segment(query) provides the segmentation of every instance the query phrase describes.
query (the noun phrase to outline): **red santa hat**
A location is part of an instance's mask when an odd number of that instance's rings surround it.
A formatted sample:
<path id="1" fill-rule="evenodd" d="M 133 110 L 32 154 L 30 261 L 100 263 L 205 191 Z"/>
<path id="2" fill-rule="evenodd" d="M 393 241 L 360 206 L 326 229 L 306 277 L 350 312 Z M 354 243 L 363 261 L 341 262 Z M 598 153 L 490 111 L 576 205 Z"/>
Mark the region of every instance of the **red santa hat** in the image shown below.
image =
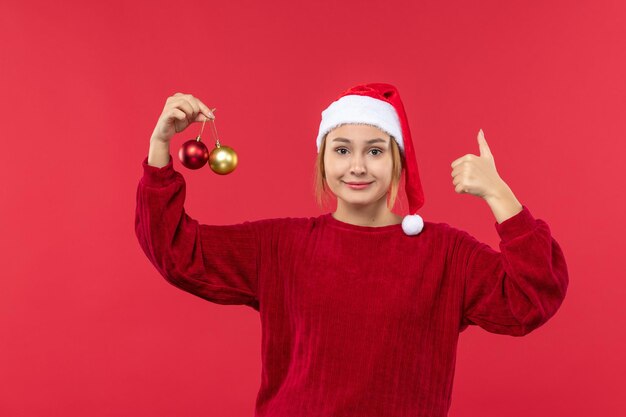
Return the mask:
<path id="1" fill-rule="evenodd" d="M 401 151 L 405 173 L 405 190 L 408 200 L 410 213 L 403 218 L 402 225 L 403 231 L 408 235 L 417 235 L 422 231 L 424 224 L 422 217 L 416 211 L 424 205 L 424 197 L 406 113 L 397 88 L 391 84 L 383 83 L 368 83 L 354 86 L 345 91 L 321 113 L 322 117 L 317 138 L 317 149 L 319 154 L 322 141 L 325 135 L 337 126 L 347 123 L 366 123 L 377 127 L 394 138 Z"/>

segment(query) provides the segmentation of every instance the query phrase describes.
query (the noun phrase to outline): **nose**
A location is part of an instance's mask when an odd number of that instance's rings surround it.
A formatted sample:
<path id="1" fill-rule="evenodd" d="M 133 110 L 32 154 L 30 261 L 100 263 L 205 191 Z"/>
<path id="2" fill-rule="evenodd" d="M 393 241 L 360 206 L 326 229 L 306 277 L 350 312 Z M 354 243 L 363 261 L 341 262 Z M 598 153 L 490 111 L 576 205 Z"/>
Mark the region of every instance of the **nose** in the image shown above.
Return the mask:
<path id="1" fill-rule="evenodd" d="M 363 160 L 363 158 L 357 154 L 358 155 L 351 159 L 351 164 L 350 168 L 351 174 L 356 175 L 361 175 L 366 172 L 365 166 Z"/>

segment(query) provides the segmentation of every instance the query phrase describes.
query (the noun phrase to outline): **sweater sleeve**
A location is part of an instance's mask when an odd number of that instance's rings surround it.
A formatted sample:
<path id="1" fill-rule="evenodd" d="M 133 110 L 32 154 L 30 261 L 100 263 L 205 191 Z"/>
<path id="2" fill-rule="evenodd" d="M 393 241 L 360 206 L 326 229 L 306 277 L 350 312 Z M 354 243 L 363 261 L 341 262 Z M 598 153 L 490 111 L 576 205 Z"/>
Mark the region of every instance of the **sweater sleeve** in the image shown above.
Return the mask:
<path id="1" fill-rule="evenodd" d="M 501 223 L 494 222 L 500 238 L 499 253 L 486 244 L 478 241 L 466 232 L 461 231 L 458 247 L 463 259 L 461 268 L 465 285 L 462 308 L 461 332 L 469 325 L 477 325 L 492 333 L 516 336 L 526 335 L 543 324 L 554 315 L 564 300 L 569 281 L 567 268 L 563 253 L 559 245 L 552 236 L 548 225 L 544 220 L 534 218 L 527 207 L 523 206 L 522 211 Z"/>
<path id="2" fill-rule="evenodd" d="M 209 301 L 220 304 L 234 304 L 247 305 L 258 311 L 259 305 L 257 294 L 258 235 L 256 226 L 257 222 L 246 222 L 233 225 L 211 225 L 201 224 L 187 214 L 184 208 L 186 185 L 183 175 L 174 170 L 171 154 L 168 164 L 160 168 L 148 165 L 146 156 L 142 162 L 143 174 L 139 182 L 136 195 L 135 233 L 141 247 L 148 258 L 158 271 L 168 282 L 181 289 Z"/>

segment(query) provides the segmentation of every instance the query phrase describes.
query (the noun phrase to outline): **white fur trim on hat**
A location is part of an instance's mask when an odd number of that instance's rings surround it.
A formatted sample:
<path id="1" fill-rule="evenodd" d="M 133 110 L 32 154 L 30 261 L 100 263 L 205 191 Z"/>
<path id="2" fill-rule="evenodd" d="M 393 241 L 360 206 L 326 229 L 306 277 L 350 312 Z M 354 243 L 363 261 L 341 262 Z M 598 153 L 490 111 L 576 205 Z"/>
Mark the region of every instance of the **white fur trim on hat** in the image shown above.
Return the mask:
<path id="1" fill-rule="evenodd" d="M 417 214 L 412 215 L 406 215 L 403 219 L 402 224 L 402 228 L 406 235 L 416 235 L 420 233 L 424 227 L 424 223 L 422 217 Z"/>
<path id="2" fill-rule="evenodd" d="M 340 124 L 349 123 L 364 123 L 374 125 L 394 137 L 399 146 L 400 150 L 404 153 L 404 145 L 400 121 L 394 106 L 385 101 L 363 95 L 346 95 L 331 103 L 322 113 L 322 118 L 317 139 L 317 150 L 320 151 L 321 143 L 324 135 Z"/>

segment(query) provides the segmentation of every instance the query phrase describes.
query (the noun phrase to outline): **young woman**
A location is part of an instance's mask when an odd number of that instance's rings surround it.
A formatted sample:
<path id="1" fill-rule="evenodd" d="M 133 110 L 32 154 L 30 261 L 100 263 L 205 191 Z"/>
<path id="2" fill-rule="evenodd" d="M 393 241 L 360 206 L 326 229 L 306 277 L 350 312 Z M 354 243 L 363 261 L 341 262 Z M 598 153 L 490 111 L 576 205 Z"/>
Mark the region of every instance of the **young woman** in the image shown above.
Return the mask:
<path id="1" fill-rule="evenodd" d="M 143 175 L 137 188 L 136 233 L 143 251 L 162 276 L 173 285 L 213 303 L 248 305 L 260 313 L 262 328 L 262 376 L 255 409 L 255 416 L 328 416 L 389 417 L 446 416 L 450 406 L 458 336 L 468 325 L 478 325 L 489 332 L 520 337 L 539 327 L 557 312 L 565 296 L 569 278 L 563 254 L 545 221 L 535 218 L 526 206 L 520 204 L 496 171 L 494 160 L 481 131 L 479 135 L 480 156 L 466 155 L 451 163 L 454 190 L 482 197 L 493 211 L 500 240 L 500 252 L 446 223 L 425 222 L 417 213 L 424 200 L 406 115 L 397 89 L 388 83 L 360 84 L 345 91 L 323 112 L 317 139 L 317 195 L 320 202 L 327 191 L 337 199 L 337 211 L 313 217 L 263 219 L 231 225 L 203 225 L 185 213 L 185 179 L 174 169 L 169 144 L 174 134 L 207 117 L 213 117 L 208 107 L 193 95 L 177 93 L 168 99 L 151 138 L 149 154 L 143 161 Z M 410 214 L 403 217 L 391 212 L 403 174 Z"/>

